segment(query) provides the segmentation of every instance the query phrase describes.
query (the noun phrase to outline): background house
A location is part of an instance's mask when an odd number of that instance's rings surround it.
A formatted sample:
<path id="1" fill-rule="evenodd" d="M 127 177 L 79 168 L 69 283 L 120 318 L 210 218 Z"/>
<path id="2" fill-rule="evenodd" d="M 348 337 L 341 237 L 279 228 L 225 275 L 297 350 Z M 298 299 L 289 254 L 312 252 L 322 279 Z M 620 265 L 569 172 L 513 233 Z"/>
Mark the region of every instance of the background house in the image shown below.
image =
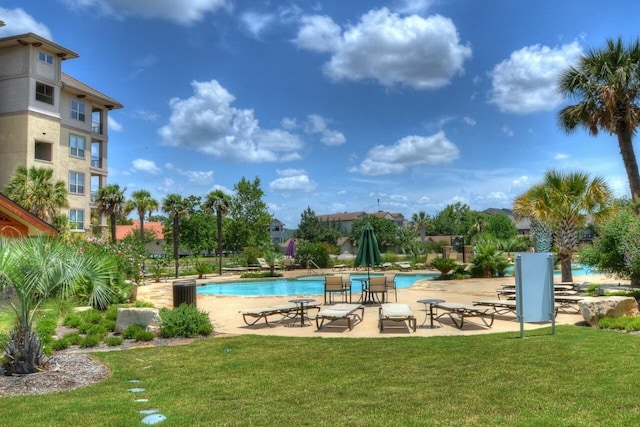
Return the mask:
<path id="1" fill-rule="evenodd" d="M 0 192 L 0 236 L 13 238 L 18 237 L 53 236 L 58 235 L 58 230 L 12 201 Z"/>
<path id="2" fill-rule="evenodd" d="M 145 236 L 148 237 L 153 236 L 153 238 L 146 242 L 145 245 L 151 256 L 162 256 L 164 253 L 164 244 L 165 242 L 163 230 L 163 225 L 161 222 L 153 221 L 145 221 L 144 228 Z M 116 241 L 120 242 L 129 235 L 139 235 L 140 231 L 140 220 L 133 220 L 131 225 L 116 225 Z"/>

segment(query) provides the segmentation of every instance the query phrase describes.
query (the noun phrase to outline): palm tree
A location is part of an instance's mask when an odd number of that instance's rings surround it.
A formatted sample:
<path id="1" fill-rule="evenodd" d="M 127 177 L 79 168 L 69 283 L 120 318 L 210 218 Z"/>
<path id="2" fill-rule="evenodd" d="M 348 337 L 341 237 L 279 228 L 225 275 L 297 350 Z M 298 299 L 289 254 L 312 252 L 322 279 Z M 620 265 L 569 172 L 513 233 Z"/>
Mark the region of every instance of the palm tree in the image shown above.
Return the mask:
<path id="1" fill-rule="evenodd" d="M 204 204 L 204 208 L 207 213 L 211 213 L 215 212 L 217 224 L 217 245 L 219 261 L 219 275 L 222 275 L 222 217 L 228 214 L 231 204 L 231 198 L 221 190 L 219 189 L 209 193 Z"/>
<path id="2" fill-rule="evenodd" d="M 147 214 L 150 216 L 159 206 L 158 202 L 152 197 L 149 191 L 145 190 L 137 190 L 132 193 L 131 198 L 125 205 L 125 211 L 127 214 L 135 210 L 137 212 L 140 223 L 140 241 L 144 244 L 145 240 L 144 235 L 144 219 Z"/>
<path id="3" fill-rule="evenodd" d="M 572 282 L 571 260 L 573 254 L 578 248 L 578 230 L 585 226 L 588 217 L 597 223 L 608 217 L 612 211 L 613 197 L 611 190 L 602 178 L 597 177 L 589 181 L 589 174 L 580 172 L 568 173 L 562 173 L 555 170 L 550 170 L 545 173 L 543 182 L 534 186 L 515 199 L 513 208 L 516 215 L 520 217 L 529 217 L 544 224 L 548 224 L 553 231 L 562 270 L 562 281 Z"/>
<path id="4" fill-rule="evenodd" d="M 68 206 L 67 195 L 67 190 L 65 182 L 60 180 L 52 183 L 53 173 L 53 169 L 45 167 L 32 167 L 28 169 L 25 165 L 20 165 L 5 188 L 5 195 L 44 221 L 51 222 L 57 214 L 59 208 L 63 208 Z"/>
<path id="5" fill-rule="evenodd" d="M 125 188 L 121 190 L 118 184 L 111 184 L 99 189 L 97 194 L 96 201 L 97 209 L 99 213 L 109 216 L 110 220 L 110 225 L 111 239 L 112 243 L 116 244 L 116 229 L 117 217 L 124 214 L 125 206 L 125 198 L 124 193 L 127 189 Z"/>
<path id="6" fill-rule="evenodd" d="M 571 67 L 562 74 L 559 83 L 559 91 L 567 97 L 578 100 L 578 104 L 567 106 L 559 112 L 558 117 L 561 127 L 570 133 L 578 127 L 582 127 L 595 137 L 601 129 L 617 136 L 620 151 L 629 183 L 632 199 L 635 203 L 635 210 L 639 209 L 637 203 L 640 197 L 640 177 L 633 147 L 632 138 L 640 122 L 640 109 L 637 104 L 640 92 L 640 38 L 625 48 L 620 38 L 616 41 L 608 39 L 605 48 L 600 50 L 590 50 L 580 61 L 577 67 Z"/>
<path id="7" fill-rule="evenodd" d="M 162 210 L 168 214 L 172 220 L 173 250 L 173 256 L 175 263 L 175 278 L 178 278 L 179 262 L 179 237 L 180 217 L 188 214 L 187 200 L 182 198 L 179 194 L 169 194 L 162 202 Z"/>
<path id="8" fill-rule="evenodd" d="M 0 239 L 0 290 L 11 286 L 17 295 L 17 304 L 8 299 L 8 306 L 15 312 L 17 320 L 9 340 L 3 346 L 5 357 L 4 367 L 6 375 L 35 373 L 45 361 L 39 337 L 33 326 L 35 316 L 44 301 L 53 298 L 66 299 L 81 289 L 90 289 L 89 303 L 96 308 L 105 309 L 113 298 L 114 292 L 111 287 L 116 269 L 112 259 L 99 254 L 75 251 L 59 239 L 38 238 L 28 239 Z"/>
<path id="9" fill-rule="evenodd" d="M 424 244 L 426 240 L 426 230 L 431 224 L 431 217 L 423 211 L 418 212 L 412 215 L 412 225 L 415 230 L 420 233 L 420 239 L 422 244 Z"/>

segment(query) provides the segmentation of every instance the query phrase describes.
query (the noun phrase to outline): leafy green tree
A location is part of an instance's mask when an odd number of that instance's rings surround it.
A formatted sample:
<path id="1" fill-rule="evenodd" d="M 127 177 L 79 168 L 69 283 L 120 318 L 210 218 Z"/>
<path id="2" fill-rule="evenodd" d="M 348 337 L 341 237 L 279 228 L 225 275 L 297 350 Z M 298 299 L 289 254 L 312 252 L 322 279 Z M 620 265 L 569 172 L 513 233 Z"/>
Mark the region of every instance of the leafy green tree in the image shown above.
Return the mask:
<path id="1" fill-rule="evenodd" d="M 497 240 L 493 239 L 488 239 L 490 240 L 482 241 L 475 246 L 475 255 L 471 260 L 471 268 L 470 268 L 472 276 L 488 278 L 497 276 L 504 277 L 506 268 L 511 264 L 504 256 L 498 248 Z"/>
<path id="2" fill-rule="evenodd" d="M 17 315 L 17 322 L 8 342 L 0 343 L 5 355 L 4 369 L 6 375 L 35 373 L 44 362 L 41 343 L 37 333 L 33 328 L 34 316 L 45 301 L 51 298 L 67 299 L 74 295 L 79 287 L 91 290 L 90 303 L 96 307 L 105 308 L 111 301 L 113 292 L 110 286 L 113 279 L 114 269 L 110 258 L 92 255 L 72 249 L 59 239 L 31 238 L 27 239 L 0 239 L 0 288 L 12 287 L 17 296 L 18 304 L 8 301 L 9 306 Z"/>
<path id="3" fill-rule="evenodd" d="M 214 241 L 216 233 L 215 223 L 213 220 L 213 216 L 199 209 L 197 209 L 180 219 L 180 228 L 179 232 L 180 238 L 180 246 L 188 249 L 193 254 L 199 254 L 204 251 L 208 252 L 212 252 L 215 247 Z"/>
<path id="4" fill-rule="evenodd" d="M 587 217 L 592 218 L 594 222 L 598 223 L 610 215 L 613 201 L 612 193 L 605 181 L 600 176 L 590 180 L 588 174 L 580 172 L 564 173 L 554 170 L 549 170 L 545 174 L 542 182 L 533 186 L 523 194 L 517 197 L 514 202 L 514 212 L 521 217 L 527 217 L 549 225 L 553 229 L 562 271 L 562 281 L 568 282 L 573 281 L 571 267 L 572 255 L 578 248 L 578 230 L 586 225 Z"/>
<path id="5" fill-rule="evenodd" d="M 179 274 L 179 241 L 180 221 L 181 217 L 188 215 L 191 207 L 188 199 L 183 199 L 181 195 L 174 193 L 166 196 L 162 202 L 162 210 L 170 216 L 172 227 L 172 240 L 173 256 L 175 264 L 175 278 L 178 278 Z"/>
<path id="6" fill-rule="evenodd" d="M 28 169 L 23 165 L 19 165 L 11 179 L 5 187 L 4 193 L 8 197 L 36 216 L 45 221 L 50 223 L 56 216 L 60 208 L 68 207 L 67 194 L 67 190 L 65 182 L 61 180 L 53 181 L 53 169 L 45 167 L 31 167 Z"/>
<path id="7" fill-rule="evenodd" d="M 300 222 L 298 228 L 294 233 L 294 235 L 297 239 L 316 243 L 321 242 L 325 242 L 331 245 L 336 245 L 339 235 L 339 231 L 331 226 L 331 224 L 323 224 L 317 217 L 314 211 L 309 207 L 304 211 L 302 212 Z"/>
<path id="8" fill-rule="evenodd" d="M 382 252 L 389 248 L 397 245 L 398 241 L 398 228 L 394 222 L 384 218 L 380 218 L 373 215 L 367 215 L 360 219 L 353 221 L 352 230 L 349 237 L 357 244 L 357 243 L 361 236 L 364 225 L 368 222 L 373 227 L 376 238 L 381 251 Z"/>
<path id="9" fill-rule="evenodd" d="M 411 224 L 412 228 L 419 233 L 420 237 L 420 241 L 423 245 L 426 241 L 426 233 L 427 229 L 431 226 L 432 221 L 430 216 L 423 211 L 418 212 L 412 215 Z"/>
<path id="10" fill-rule="evenodd" d="M 232 220 L 229 225 L 230 242 L 233 242 L 233 250 L 240 250 L 249 246 L 262 247 L 270 242 L 269 228 L 271 221 L 271 216 L 268 212 L 267 204 L 262 200 L 264 193 L 260 186 L 261 184 L 260 180 L 257 176 L 252 182 L 243 177 L 239 182 L 234 185 L 235 192 L 233 196 L 229 215 Z"/>
<path id="11" fill-rule="evenodd" d="M 608 38 L 605 48 L 589 50 L 580 60 L 576 67 L 571 67 L 562 74 L 559 80 L 559 91 L 568 98 L 577 100 L 576 104 L 565 107 L 558 114 L 560 125 L 568 132 L 573 132 L 580 126 L 595 137 L 601 129 L 617 137 L 619 148 L 629 183 L 632 199 L 637 211 L 640 194 L 640 177 L 632 139 L 640 122 L 640 109 L 638 105 L 640 90 L 640 38 L 625 48 L 622 41 L 619 37 L 617 41 Z"/>
<path id="12" fill-rule="evenodd" d="M 516 237 L 518 232 L 517 228 L 512 220 L 507 215 L 501 214 L 495 214 L 491 215 L 486 215 L 483 232 L 491 235 L 498 239 L 510 239 Z"/>
<path id="13" fill-rule="evenodd" d="M 583 264 L 595 267 L 603 273 L 623 279 L 630 279 L 632 286 L 636 287 L 640 286 L 640 218 L 628 204 L 616 209 L 616 213 L 607 221 L 598 226 L 598 235 L 592 246 L 586 245 L 580 249 L 580 259 Z"/>
<path id="14" fill-rule="evenodd" d="M 330 259 L 328 250 L 326 244 L 320 243 L 302 242 L 297 245 L 296 252 L 296 260 L 300 265 L 311 268 L 311 261 L 321 268 L 325 268 L 330 266 Z"/>
<path id="15" fill-rule="evenodd" d="M 448 205 L 434 216 L 432 220 L 435 235 L 450 235 L 465 236 L 467 241 L 468 239 L 469 231 L 473 229 L 473 226 L 476 222 L 476 213 L 470 209 L 468 205 L 457 202 L 458 203 Z"/>
<path id="16" fill-rule="evenodd" d="M 218 189 L 213 191 L 208 194 L 204 203 L 204 208 L 207 213 L 215 213 L 216 217 L 217 235 L 217 249 L 219 261 L 218 270 L 218 274 L 222 275 L 223 232 L 223 218 L 229 213 L 231 206 L 231 199 L 229 195 L 225 194 L 222 190 Z"/>
<path id="17" fill-rule="evenodd" d="M 531 226 L 530 231 L 532 238 L 534 250 L 541 253 L 548 252 L 552 251 L 553 241 L 553 230 L 549 225 L 539 221 L 535 219 L 531 219 Z"/>
<path id="18" fill-rule="evenodd" d="M 111 184 L 99 189 L 97 195 L 95 202 L 99 213 L 108 216 L 110 222 L 111 242 L 116 243 L 116 233 L 117 217 L 124 214 L 125 210 L 126 199 L 124 195 L 126 188 L 120 189 L 119 184 Z"/>
<path id="19" fill-rule="evenodd" d="M 125 213 L 127 214 L 135 210 L 138 216 L 140 223 L 140 239 L 144 242 L 145 233 L 144 232 L 144 222 L 147 215 L 151 216 L 151 214 L 159 208 L 158 201 L 152 197 L 149 191 L 141 189 L 133 192 L 130 200 L 125 203 Z"/>

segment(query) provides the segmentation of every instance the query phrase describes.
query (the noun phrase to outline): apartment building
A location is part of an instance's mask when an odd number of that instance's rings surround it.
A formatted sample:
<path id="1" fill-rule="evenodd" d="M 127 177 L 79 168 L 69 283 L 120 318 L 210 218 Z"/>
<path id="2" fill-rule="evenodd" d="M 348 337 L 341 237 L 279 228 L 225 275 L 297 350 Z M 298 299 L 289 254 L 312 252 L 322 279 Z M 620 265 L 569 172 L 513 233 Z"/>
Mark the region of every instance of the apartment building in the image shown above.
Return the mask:
<path id="1" fill-rule="evenodd" d="M 91 227 L 91 214 L 95 193 L 107 184 L 108 132 L 108 111 L 123 107 L 117 101 L 63 72 L 62 63 L 67 60 L 79 58 L 77 53 L 33 33 L 0 38 L 0 192 L 10 180 L 18 165 L 53 168 L 55 181 L 61 180 L 67 183 L 69 208 L 63 211 L 69 217 L 71 229 L 77 231 L 89 231 Z M 105 225 L 105 218 L 99 218 L 99 225 Z"/>

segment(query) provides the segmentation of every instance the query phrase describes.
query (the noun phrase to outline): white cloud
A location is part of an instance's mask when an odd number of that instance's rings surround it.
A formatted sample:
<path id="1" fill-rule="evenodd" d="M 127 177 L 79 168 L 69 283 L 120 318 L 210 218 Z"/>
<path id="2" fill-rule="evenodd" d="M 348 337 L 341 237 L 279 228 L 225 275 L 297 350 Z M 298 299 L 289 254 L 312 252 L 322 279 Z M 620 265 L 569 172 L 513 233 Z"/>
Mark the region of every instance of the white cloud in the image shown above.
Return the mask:
<path id="1" fill-rule="evenodd" d="M 297 129 L 299 125 L 298 124 L 297 120 L 294 118 L 285 118 L 281 120 L 281 125 L 283 129 L 288 130 L 293 130 Z"/>
<path id="2" fill-rule="evenodd" d="M 132 117 L 138 119 L 146 121 L 152 122 L 156 121 L 159 117 L 159 114 L 153 111 L 147 110 L 141 108 L 137 108 L 132 114 Z"/>
<path id="3" fill-rule="evenodd" d="M 214 12 L 220 9 L 230 10 L 232 4 L 231 0 L 183 0 L 179 1 L 171 0 L 111 0 L 107 1 L 101 0 L 62 0 L 70 9 L 75 10 L 82 8 L 96 11 L 103 15 L 121 19 L 131 16 L 139 16 L 148 19 L 160 19 L 174 22 L 184 25 L 189 25 L 202 20 L 205 14 Z"/>
<path id="4" fill-rule="evenodd" d="M 110 133 L 111 131 L 118 132 L 123 130 L 123 126 L 117 121 L 115 119 L 112 115 L 109 115 L 108 120 L 108 126 Z"/>
<path id="5" fill-rule="evenodd" d="M 509 126 L 505 125 L 503 125 L 501 129 L 503 133 L 507 136 L 511 137 L 514 136 L 514 132 Z"/>
<path id="6" fill-rule="evenodd" d="M 274 23 L 275 17 L 271 14 L 258 13 L 258 12 L 249 11 L 244 13 L 240 16 L 240 20 L 246 30 L 256 39 L 260 39 L 262 34 L 270 25 Z"/>
<path id="7" fill-rule="evenodd" d="M 503 61 L 494 67 L 491 73 L 493 87 L 490 96 L 490 103 L 496 104 L 501 111 L 522 114 L 553 110 L 563 101 L 557 90 L 557 83 L 560 73 L 575 63 L 578 58 L 582 53 L 582 48 L 576 41 L 557 48 L 537 45 L 525 47 L 512 53 L 509 59 Z"/>
<path id="8" fill-rule="evenodd" d="M 426 18 L 415 15 L 402 17 L 386 8 L 373 10 L 363 15 L 357 25 L 348 27 L 344 32 L 331 18 L 324 16 L 311 16 L 303 18 L 302 25 L 294 42 L 300 47 L 317 52 L 332 52 L 332 57 L 323 70 L 333 80 L 350 80 L 355 81 L 372 79 L 385 86 L 400 84 L 419 89 L 428 89 L 441 87 L 448 84 L 456 74 L 463 74 L 463 62 L 471 56 L 471 48 L 460 43 L 456 27 L 450 19 L 437 15 Z"/>
<path id="9" fill-rule="evenodd" d="M 569 157 L 569 155 L 565 153 L 557 153 L 554 157 L 555 160 L 567 160 Z"/>
<path id="10" fill-rule="evenodd" d="M 370 150 L 365 160 L 357 167 L 351 168 L 350 172 L 358 172 L 364 175 L 376 175 L 397 174 L 405 172 L 410 167 L 420 165 L 432 165 L 449 163 L 459 158 L 459 150 L 455 144 L 448 140 L 443 131 L 428 137 L 416 136 L 406 136 L 391 146 L 378 145 Z"/>
<path id="11" fill-rule="evenodd" d="M 140 159 L 136 159 L 132 161 L 132 170 L 136 172 L 145 172 L 154 175 L 160 174 L 162 171 L 155 163 L 155 162 L 151 160 Z"/>
<path id="12" fill-rule="evenodd" d="M 324 145 L 329 146 L 338 146 L 344 144 L 346 141 L 346 137 L 340 132 L 328 128 L 326 121 L 322 116 L 316 114 L 312 114 L 307 117 L 307 122 L 305 128 L 306 132 L 314 134 L 321 134 L 320 138 Z"/>
<path id="13" fill-rule="evenodd" d="M 312 181 L 304 170 L 294 169 L 286 169 L 284 170 L 277 170 L 277 172 L 281 177 L 269 183 L 269 188 L 274 191 L 299 191 L 308 192 L 314 190 L 317 186 L 315 182 Z"/>
<path id="14" fill-rule="evenodd" d="M 427 12 L 430 8 L 434 2 L 434 0 L 400 0 L 397 9 L 400 12 L 406 14 L 422 14 Z"/>
<path id="15" fill-rule="evenodd" d="M 530 180 L 528 176 L 520 176 L 514 180 L 512 184 L 514 188 L 522 188 L 529 187 L 530 185 Z"/>
<path id="16" fill-rule="evenodd" d="M 463 117 L 463 121 L 466 125 L 474 127 L 477 123 L 476 120 L 470 117 Z"/>
<path id="17" fill-rule="evenodd" d="M 169 103 L 172 113 L 168 124 L 159 129 L 163 144 L 169 146 L 189 148 L 224 159 L 252 163 L 297 160 L 301 157 L 298 152 L 303 144 L 299 137 L 284 130 L 278 129 L 269 130 L 260 128 L 258 121 L 254 116 L 253 110 L 236 108 L 232 106 L 236 98 L 216 81 L 207 82 L 191 82 L 195 93 L 187 99 L 172 98 Z"/>
<path id="18" fill-rule="evenodd" d="M 176 167 L 171 163 L 165 163 L 165 169 L 174 171 L 178 174 L 187 178 L 190 183 L 196 185 L 210 185 L 213 181 L 214 171 L 204 171 L 186 170 Z"/>
<path id="19" fill-rule="evenodd" d="M 21 8 L 12 9 L 8 9 L 0 7 L 0 18 L 4 21 L 5 25 L 4 27 L 0 27 L 0 37 L 4 37 L 22 34 L 30 32 L 37 34 L 49 40 L 54 40 L 50 30 L 45 24 L 38 22 Z"/>

